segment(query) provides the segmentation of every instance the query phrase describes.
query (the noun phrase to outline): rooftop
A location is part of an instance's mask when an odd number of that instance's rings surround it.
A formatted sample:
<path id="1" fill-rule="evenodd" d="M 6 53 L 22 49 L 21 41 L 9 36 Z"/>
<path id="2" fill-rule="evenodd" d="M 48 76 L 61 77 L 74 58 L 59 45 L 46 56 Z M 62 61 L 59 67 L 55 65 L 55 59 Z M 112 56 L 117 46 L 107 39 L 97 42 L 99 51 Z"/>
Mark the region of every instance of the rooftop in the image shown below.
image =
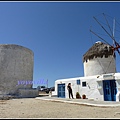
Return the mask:
<path id="1" fill-rule="evenodd" d="M 104 55 L 107 59 L 108 56 L 113 55 L 113 51 L 112 46 L 109 45 L 101 42 L 99 41 L 95 43 L 83 56 L 83 62 L 84 62 L 89 59 L 89 60 L 94 58 L 95 56 L 95 58 L 100 57 L 102 58 Z"/>

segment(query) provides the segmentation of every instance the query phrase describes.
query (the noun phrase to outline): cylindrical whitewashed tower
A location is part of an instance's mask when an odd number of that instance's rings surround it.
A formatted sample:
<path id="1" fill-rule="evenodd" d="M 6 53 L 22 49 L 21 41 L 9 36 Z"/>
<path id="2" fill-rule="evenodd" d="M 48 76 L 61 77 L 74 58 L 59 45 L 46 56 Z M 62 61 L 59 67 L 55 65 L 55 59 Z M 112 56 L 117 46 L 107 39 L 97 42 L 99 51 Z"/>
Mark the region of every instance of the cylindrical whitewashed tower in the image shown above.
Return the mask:
<path id="1" fill-rule="evenodd" d="M 90 76 L 102 74 L 113 73 L 117 72 L 116 71 L 115 56 L 116 55 L 114 55 L 112 47 L 110 45 L 100 42 L 96 42 L 83 56 L 84 72 L 84 76 Z"/>
<path id="2" fill-rule="evenodd" d="M 30 83 L 33 79 L 33 52 L 29 49 L 22 46 L 11 44 L 1 44 L 0 47 L 0 94 L 4 94 L 15 95 L 17 94 L 19 88 L 32 88 L 32 83 Z M 27 82 L 30 81 L 29 83 Z"/>

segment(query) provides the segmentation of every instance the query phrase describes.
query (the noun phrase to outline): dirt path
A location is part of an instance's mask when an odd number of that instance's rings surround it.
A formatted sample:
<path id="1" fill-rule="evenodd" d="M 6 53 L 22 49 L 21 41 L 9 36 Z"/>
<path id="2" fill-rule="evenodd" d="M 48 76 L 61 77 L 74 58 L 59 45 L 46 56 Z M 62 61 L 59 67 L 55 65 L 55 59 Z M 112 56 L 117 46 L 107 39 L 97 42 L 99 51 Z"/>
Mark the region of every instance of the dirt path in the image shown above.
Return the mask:
<path id="1" fill-rule="evenodd" d="M 0 118 L 120 118 L 120 107 L 94 107 L 83 105 L 74 104 L 66 103 L 57 102 L 47 101 L 37 99 L 33 98 L 24 98 L 22 99 L 16 99 L 4 100 L 0 100 Z"/>

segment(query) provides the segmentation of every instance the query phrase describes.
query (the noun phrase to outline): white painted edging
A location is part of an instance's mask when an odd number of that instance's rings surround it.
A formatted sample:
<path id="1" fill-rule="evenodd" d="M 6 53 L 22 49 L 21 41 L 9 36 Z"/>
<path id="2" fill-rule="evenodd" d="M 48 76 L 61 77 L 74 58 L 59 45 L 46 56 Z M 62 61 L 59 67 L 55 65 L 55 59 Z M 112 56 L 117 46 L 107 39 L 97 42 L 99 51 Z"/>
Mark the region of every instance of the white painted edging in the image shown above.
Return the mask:
<path id="1" fill-rule="evenodd" d="M 76 104 L 87 105 L 92 106 L 105 107 L 113 107 L 120 106 L 120 104 L 108 104 L 110 105 L 106 104 L 98 104 L 86 103 L 82 102 L 68 101 L 60 100 L 50 99 L 40 98 L 36 97 L 35 99 L 47 100 L 48 101 L 53 101 L 67 103 Z"/>

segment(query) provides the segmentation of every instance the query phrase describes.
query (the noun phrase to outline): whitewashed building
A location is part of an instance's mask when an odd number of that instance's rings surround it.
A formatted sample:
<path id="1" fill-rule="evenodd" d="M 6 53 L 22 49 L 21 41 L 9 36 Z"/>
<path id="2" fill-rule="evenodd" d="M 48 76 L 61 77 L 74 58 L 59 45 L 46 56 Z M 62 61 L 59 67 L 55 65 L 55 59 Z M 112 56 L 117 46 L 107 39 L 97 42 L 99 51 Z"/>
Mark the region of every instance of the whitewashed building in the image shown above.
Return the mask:
<path id="1" fill-rule="evenodd" d="M 69 98 L 68 93 L 67 87 L 68 83 L 71 83 L 73 92 L 73 97 L 76 98 L 76 92 L 79 92 L 81 97 L 84 93 L 87 99 L 91 99 L 103 101 L 120 101 L 119 95 L 120 87 L 120 73 L 116 73 L 115 56 L 114 52 L 112 48 L 112 47 L 107 44 L 100 42 L 96 42 L 83 56 L 84 73 L 84 77 L 69 78 L 65 79 L 60 79 L 55 81 L 55 88 L 54 95 L 56 95 L 58 97 Z"/>

